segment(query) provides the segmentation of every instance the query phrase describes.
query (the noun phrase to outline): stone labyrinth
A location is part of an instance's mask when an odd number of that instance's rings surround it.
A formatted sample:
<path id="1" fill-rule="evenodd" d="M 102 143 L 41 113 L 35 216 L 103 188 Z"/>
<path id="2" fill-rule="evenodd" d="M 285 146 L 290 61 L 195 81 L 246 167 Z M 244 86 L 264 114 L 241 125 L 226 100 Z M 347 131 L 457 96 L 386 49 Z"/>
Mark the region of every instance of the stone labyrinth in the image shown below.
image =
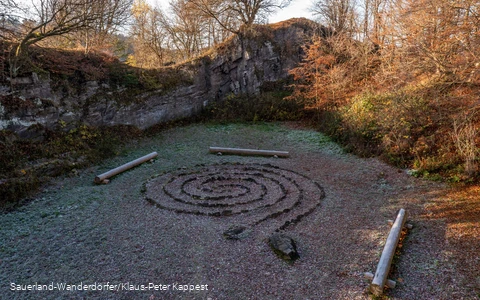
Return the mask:
<path id="1" fill-rule="evenodd" d="M 207 166 L 200 165 L 188 170 L 183 169 L 163 174 L 148 181 L 145 186 L 145 195 L 147 200 L 160 208 L 180 213 L 199 215 L 210 217 L 234 218 L 236 215 L 243 224 L 252 227 L 266 221 L 274 221 L 277 230 L 282 230 L 298 222 L 305 216 L 313 212 L 320 203 L 324 195 L 323 189 L 314 181 L 298 173 L 267 164 L 238 164 L 227 163 Z"/>

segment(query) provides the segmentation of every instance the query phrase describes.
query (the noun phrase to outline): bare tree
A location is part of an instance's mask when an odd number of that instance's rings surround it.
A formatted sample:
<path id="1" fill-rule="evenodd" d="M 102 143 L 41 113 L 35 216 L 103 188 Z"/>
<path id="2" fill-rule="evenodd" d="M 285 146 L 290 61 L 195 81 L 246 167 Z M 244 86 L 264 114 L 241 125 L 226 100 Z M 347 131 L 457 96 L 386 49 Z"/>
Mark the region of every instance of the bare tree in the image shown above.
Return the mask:
<path id="1" fill-rule="evenodd" d="M 240 24 L 249 27 L 255 23 L 261 23 L 266 21 L 268 16 L 278 9 L 286 8 L 290 4 L 291 0 L 210 0 L 187 0 L 191 3 L 205 16 L 214 19 L 220 26 L 229 31 L 235 33 L 239 33 Z"/>
<path id="2" fill-rule="evenodd" d="M 131 8 L 134 0 L 95 0 L 94 2 L 97 6 L 96 12 L 97 10 L 98 18 L 80 34 L 84 34 L 84 44 L 85 52 L 88 52 L 92 46 L 99 46 L 105 43 L 108 39 L 112 37 L 112 34 L 116 32 L 127 24 L 131 15 Z"/>
<path id="3" fill-rule="evenodd" d="M 372 41 L 377 44 L 381 44 L 381 32 L 384 25 L 382 18 L 383 14 L 387 7 L 389 0 L 364 0 L 363 7 L 364 11 L 363 26 L 363 37 Z"/>
<path id="4" fill-rule="evenodd" d="M 15 30 L 19 25 L 21 21 L 20 15 L 25 11 L 16 1 L 10 0 L 0 0 L 0 38 L 6 41 L 12 39 L 15 34 L 16 30 Z"/>
<path id="5" fill-rule="evenodd" d="M 17 75 L 20 67 L 19 63 L 20 59 L 29 46 L 51 37 L 69 34 L 85 30 L 98 28 L 99 23 L 102 24 L 102 20 L 110 20 L 110 25 L 114 23 L 118 24 L 123 17 L 119 17 L 119 13 L 125 12 L 115 5 L 106 5 L 113 2 L 102 2 L 87 0 L 39 0 L 33 3 L 33 20 L 30 22 L 24 22 L 20 37 L 16 41 L 16 45 L 11 56 L 10 72 L 13 77 Z"/>
<path id="6" fill-rule="evenodd" d="M 0 0 L 0 18 L 5 19 L 10 17 L 15 16 L 16 11 L 23 10 L 20 6 L 16 1 L 12 0 Z"/>
<path id="7" fill-rule="evenodd" d="M 354 0 L 320 0 L 315 2 L 313 6 L 313 10 L 323 24 L 333 29 L 336 33 L 351 34 L 356 31 L 356 21 L 355 4 Z"/>
<path id="8" fill-rule="evenodd" d="M 204 44 L 207 40 L 208 37 L 204 36 L 204 32 L 208 34 L 208 23 L 207 19 L 197 14 L 194 5 L 186 0 L 178 0 L 170 2 L 170 6 L 172 13 L 172 17 L 168 19 L 166 23 L 164 24 L 170 35 L 173 43 L 178 51 L 183 54 L 183 59 L 187 59 L 199 54 L 205 47 Z"/>
<path id="9" fill-rule="evenodd" d="M 465 80 L 467 75 L 474 70 L 478 70 L 480 40 L 479 35 L 480 21 L 478 13 L 480 9 L 479 1 L 423 0 L 396 0 L 392 12 L 395 20 L 390 29 L 395 39 L 393 42 L 398 53 L 397 57 L 402 57 L 400 68 L 411 71 L 414 67 L 416 72 L 436 74 L 442 76 L 446 76 L 453 80 Z"/>
<path id="10" fill-rule="evenodd" d="M 16 16 L 16 12 L 21 11 L 21 10 L 16 2 L 12 0 L 0 0 L 0 78 L 6 78 L 5 65 L 5 58 L 8 51 L 8 45 L 4 42 L 11 41 L 15 34 L 15 28 L 19 23 L 18 17 Z"/>
<path id="11" fill-rule="evenodd" d="M 167 52 L 166 46 L 168 38 L 168 33 L 164 26 L 166 19 L 161 9 L 152 7 L 144 0 L 138 0 L 133 5 L 132 11 L 133 17 L 133 24 L 131 28 L 131 36 L 133 40 L 134 52 L 134 56 L 131 56 L 130 63 L 136 66 L 148 68 L 158 67 L 164 64 L 167 59 L 166 56 Z"/>

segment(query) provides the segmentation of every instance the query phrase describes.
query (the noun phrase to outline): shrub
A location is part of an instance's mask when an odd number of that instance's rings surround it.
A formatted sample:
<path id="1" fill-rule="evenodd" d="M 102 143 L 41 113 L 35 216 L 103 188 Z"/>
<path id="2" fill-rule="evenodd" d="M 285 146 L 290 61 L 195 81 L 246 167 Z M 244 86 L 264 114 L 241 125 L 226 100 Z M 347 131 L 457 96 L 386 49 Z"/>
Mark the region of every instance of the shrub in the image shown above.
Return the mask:
<path id="1" fill-rule="evenodd" d="M 38 189 L 41 184 L 40 179 L 36 176 L 30 175 L 25 177 L 17 178 L 12 178 L 0 180 L 0 208 L 4 209 L 8 209 L 12 208 L 16 206 L 26 197 L 31 195 Z"/>
<path id="2" fill-rule="evenodd" d="M 471 176 L 478 171 L 478 167 L 476 161 L 478 156 L 479 150 L 476 144 L 477 137 L 479 136 L 477 127 L 473 119 L 474 116 L 470 116 L 467 114 L 462 114 L 462 119 L 457 118 L 453 120 L 453 129 L 451 133 L 451 136 L 456 148 L 458 155 L 463 159 L 464 163 L 464 170 L 467 175 Z"/>
<path id="3" fill-rule="evenodd" d="M 353 98 L 349 104 L 339 109 L 339 116 L 341 120 L 341 130 L 336 131 L 341 133 L 349 149 L 364 156 L 373 155 L 380 155 L 396 165 L 403 167 L 410 165 L 413 159 L 423 157 L 427 148 L 429 153 L 435 148 L 427 137 L 429 137 L 433 126 L 432 119 L 435 109 L 424 99 L 415 94 L 401 91 L 392 93 L 376 93 L 366 92 Z"/>
<path id="4" fill-rule="evenodd" d="M 297 120 L 303 117 L 303 106 L 294 101 L 284 99 L 285 92 L 266 92 L 259 95 L 250 96 L 246 95 L 231 95 L 220 101 L 217 101 L 209 105 L 204 109 L 203 118 L 209 120 L 213 120 L 222 122 L 233 121 L 245 121 L 249 122 L 270 121 L 280 121 Z"/>
<path id="5" fill-rule="evenodd" d="M 36 192 L 43 182 L 47 182 L 50 178 L 67 174 L 74 169 L 83 167 L 92 163 L 97 163 L 104 159 L 118 154 L 120 146 L 126 141 L 143 136 L 139 129 L 129 126 L 117 126 L 106 128 L 94 128 L 85 125 L 81 125 L 66 132 L 58 131 L 54 132 L 45 130 L 43 142 L 20 140 L 15 134 L 5 131 L 0 131 L 0 208 L 9 208 L 17 206 L 22 199 Z"/>

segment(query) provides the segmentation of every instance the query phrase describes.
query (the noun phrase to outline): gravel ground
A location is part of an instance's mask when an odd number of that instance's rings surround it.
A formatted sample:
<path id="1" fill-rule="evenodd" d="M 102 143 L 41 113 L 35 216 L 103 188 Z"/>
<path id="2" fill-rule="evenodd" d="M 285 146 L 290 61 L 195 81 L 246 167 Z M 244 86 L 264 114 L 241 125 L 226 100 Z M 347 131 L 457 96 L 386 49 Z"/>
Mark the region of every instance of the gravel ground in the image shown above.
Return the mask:
<path id="1" fill-rule="evenodd" d="M 362 277 L 364 272 L 374 272 L 389 230 L 388 219 L 394 219 L 399 208 L 406 208 L 409 222 L 414 225 L 403 242 L 401 253 L 395 260 L 391 278 L 397 280 L 397 288 L 385 292 L 389 299 L 477 299 L 480 292 L 478 273 L 468 274 L 457 263 L 462 256 L 461 249 L 449 247 L 447 222 L 443 219 L 428 217 L 427 207 L 449 190 L 440 184 L 416 179 L 375 159 L 362 159 L 343 153 L 340 148 L 318 133 L 294 127 L 289 124 L 266 124 L 252 125 L 233 124 L 229 125 L 194 125 L 167 130 L 155 137 L 131 145 L 117 157 L 99 166 L 81 171 L 77 177 L 59 179 L 29 204 L 13 212 L 0 215 L 0 299 L 370 299 L 367 290 L 369 282 Z M 182 213 L 157 207 L 145 199 L 147 182 L 173 174 L 178 178 L 184 169 L 186 173 L 223 164 L 228 165 L 264 165 L 282 170 L 281 180 L 264 175 L 248 188 L 259 193 L 267 181 L 300 187 L 298 192 L 294 187 L 284 190 L 288 197 L 294 195 L 304 202 L 320 201 L 309 214 L 284 229 L 284 233 L 296 239 L 300 258 L 293 263 L 282 261 L 269 247 L 265 240 L 280 224 L 275 217 L 255 224 L 246 238 L 239 240 L 226 240 L 221 234 L 231 226 L 257 219 L 257 211 L 250 207 L 247 218 L 240 213 L 222 216 Z M 207 153 L 210 146 L 270 149 L 290 151 L 290 158 L 278 158 L 216 155 Z M 94 176 L 153 151 L 160 153 L 154 162 L 144 164 L 114 177 L 108 185 L 93 185 Z M 307 194 L 312 184 L 318 184 L 318 193 L 325 192 L 324 197 Z M 12 291 L 13 288 L 37 288 L 36 284 L 45 286 L 48 290 L 26 291 Z M 468 263 L 479 264 L 478 253 Z M 241 188 L 230 184 L 229 188 L 239 193 Z M 299 205 L 287 214 L 298 214 Z M 75 291 L 57 290 L 62 285 Z M 281 182 L 296 174 L 289 184 Z M 198 289 L 194 291 L 183 291 L 184 287 Z M 189 185 L 184 188 L 190 191 L 195 189 Z"/>

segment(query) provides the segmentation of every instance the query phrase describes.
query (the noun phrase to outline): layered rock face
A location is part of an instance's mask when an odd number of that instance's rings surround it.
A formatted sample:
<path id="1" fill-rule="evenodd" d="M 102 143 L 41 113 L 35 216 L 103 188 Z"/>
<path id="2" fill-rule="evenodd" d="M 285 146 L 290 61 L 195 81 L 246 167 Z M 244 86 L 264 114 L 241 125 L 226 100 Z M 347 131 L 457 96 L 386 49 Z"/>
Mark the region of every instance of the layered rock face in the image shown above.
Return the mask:
<path id="1" fill-rule="evenodd" d="M 199 113 L 210 101 L 221 101 L 230 94 L 258 94 L 263 84 L 283 79 L 288 77 L 288 71 L 294 67 L 301 61 L 303 52 L 302 47 L 309 38 L 319 29 L 315 22 L 304 19 L 292 19 L 282 23 L 257 27 L 240 36 L 235 36 L 211 53 L 185 65 L 177 67 L 188 69 L 191 79 L 188 84 L 180 85 L 168 91 L 163 90 L 140 92 L 133 95 L 124 87 L 111 84 L 107 82 L 85 81 L 77 92 L 73 93 L 66 87 L 60 88 L 53 75 L 44 75 L 40 76 L 35 73 L 28 77 L 10 79 L 10 85 L 0 86 L 0 130 L 5 129 L 12 130 L 22 137 L 29 138 L 36 137 L 33 128 L 55 128 L 83 124 L 94 126 L 132 125 L 142 129 L 167 121 L 193 116 Z"/>

